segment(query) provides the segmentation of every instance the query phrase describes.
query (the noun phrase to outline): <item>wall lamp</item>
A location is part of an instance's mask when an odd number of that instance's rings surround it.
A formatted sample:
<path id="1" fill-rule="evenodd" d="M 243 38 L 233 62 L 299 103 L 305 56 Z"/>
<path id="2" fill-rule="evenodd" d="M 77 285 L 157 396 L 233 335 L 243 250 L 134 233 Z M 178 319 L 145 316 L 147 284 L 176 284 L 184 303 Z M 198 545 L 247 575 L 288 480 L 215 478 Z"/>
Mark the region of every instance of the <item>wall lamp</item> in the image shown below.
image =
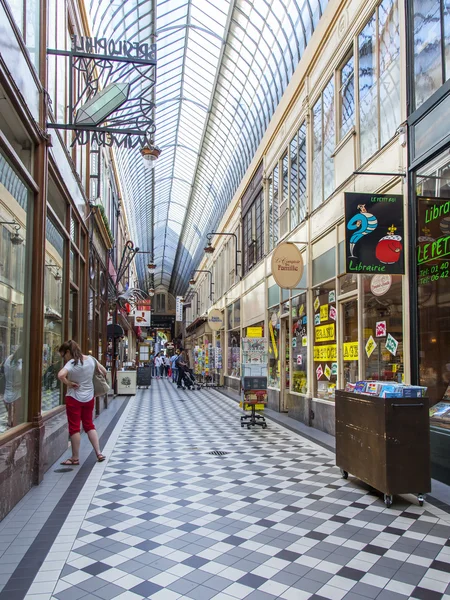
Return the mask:
<path id="1" fill-rule="evenodd" d="M 234 237 L 235 243 L 235 270 L 236 276 L 240 278 L 241 274 L 238 270 L 238 267 L 241 267 L 241 264 L 238 264 L 238 255 L 241 251 L 238 248 L 238 241 L 236 233 L 226 232 L 211 232 L 207 234 L 208 245 L 204 249 L 205 253 L 210 254 L 214 253 L 215 249 L 212 245 L 211 241 L 213 236 L 216 235 L 220 236 L 221 235 L 230 236 Z"/>
<path id="2" fill-rule="evenodd" d="M 190 278 L 189 284 L 192 288 L 195 285 L 196 281 L 194 278 L 194 273 L 208 273 L 210 277 L 210 291 L 209 298 L 212 304 L 213 300 L 213 285 L 214 285 L 212 281 L 212 272 L 209 270 L 194 270 L 192 273 L 191 280 Z"/>
<path id="3" fill-rule="evenodd" d="M 20 245 L 24 242 L 24 238 L 19 234 L 20 226 L 15 220 L 11 221 L 0 221 L 0 224 L 11 225 L 13 225 L 15 229 L 14 233 L 10 235 L 10 240 L 13 245 Z"/>
<path id="4" fill-rule="evenodd" d="M 48 267 L 55 280 L 56 281 L 60 281 L 62 278 L 58 266 L 51 263 L 47 264 L 45 264 L 45 267 Z M 53 272 L 53 268 L 56 268 L 56 273 Z"/>

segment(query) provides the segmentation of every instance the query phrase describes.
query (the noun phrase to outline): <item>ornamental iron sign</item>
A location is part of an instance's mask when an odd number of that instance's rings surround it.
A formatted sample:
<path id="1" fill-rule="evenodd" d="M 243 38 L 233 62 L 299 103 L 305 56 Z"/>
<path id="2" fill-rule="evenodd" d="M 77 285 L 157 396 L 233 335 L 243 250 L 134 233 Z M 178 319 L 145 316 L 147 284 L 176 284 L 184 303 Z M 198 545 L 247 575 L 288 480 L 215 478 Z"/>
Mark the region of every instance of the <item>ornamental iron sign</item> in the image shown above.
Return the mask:
<path id="1" fill-rule="evenodd" d="M 156 80 L 156 44 L 109 40 L 105 38 L 80 37 L 74 34 L 70 50 L 46 49 L 49 56 L 64 57 L 69 59 L 69 98 L 67 123 L 47 122 L 47 128 L 75 131 L 72 147 L 77 143 L 83 145 L 90 143 L 99 146 L 113 146 L 129 148 L 142 147 L 147 144 L 151 144 L 155 132 L 154 115 L 155 105 L 151 99 Z"/>

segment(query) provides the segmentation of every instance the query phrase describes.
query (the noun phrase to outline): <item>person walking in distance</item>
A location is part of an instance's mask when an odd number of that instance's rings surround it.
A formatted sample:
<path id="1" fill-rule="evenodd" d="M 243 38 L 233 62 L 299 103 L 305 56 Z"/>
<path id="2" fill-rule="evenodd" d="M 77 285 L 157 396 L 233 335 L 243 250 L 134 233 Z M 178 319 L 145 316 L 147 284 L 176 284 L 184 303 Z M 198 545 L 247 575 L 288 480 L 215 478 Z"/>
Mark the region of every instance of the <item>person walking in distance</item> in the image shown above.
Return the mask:
<path id="1" fill-rule="evenodd" d="M 151 377 L 155 377 L 155 365 L 154 363 L 155 357 L 153 353 L 154 352 L 152 352 L 149 357 L 149 364 L 151 371 Z"/>
<path id="2" fill-rule="evenodd" d="M 161 378 L 163 369 L 163 361 L 161 356 L 159 352 L 155 357 L 154 364 L 155 364 L 156 378 L 159 379 Z"/>
<path id="3" fill-rule="evenodd" d="M 183 368 L 189 368 L 189 360 L 187 352 L 182 348 L 180 348 L 180 353 L 177 362 L 178 377 L 177 384 L 177 388 L 181 388 L 182 386 L 183 372 Z"/>
<path id="4" fill-rule="evenodd" d="M 173 383 L 177 382 L 178 375 L 177 362 L 179 355 L 179 350 L 177 349 L 170 359 L 171 363 L 172 377 L 172 381 Z"/>
<path id="5" fill-rule="evenodd" d="M 91 356 L 83 355 L 79 346 L 75 341 L 70 340 L 60 345 L 59 352 L 65 364 L 58 374 L 58 379 L 67 387 L 66 400 L 66 407 L 72 451 L 72 457 L 60 464 L 71 466 L 79 465 L 79 453 L 81 437 L 80 430 L 81 422 L 96 453 L 98 462 L 105 461 L 105 456 L 100 452 L 99 439 L 93 422 L 94 392 L 93 376 L 96 368 L 106 377 L 106 369 Z"/>
<path id="6" fill-rule="evenodd" d="M 169 374 L 171 363 L 169 357 L 166 355 L 165 354 L 163 358 L 164 362 L 164 369 L 165 377 L 168 378 L 169 378 Z"/>

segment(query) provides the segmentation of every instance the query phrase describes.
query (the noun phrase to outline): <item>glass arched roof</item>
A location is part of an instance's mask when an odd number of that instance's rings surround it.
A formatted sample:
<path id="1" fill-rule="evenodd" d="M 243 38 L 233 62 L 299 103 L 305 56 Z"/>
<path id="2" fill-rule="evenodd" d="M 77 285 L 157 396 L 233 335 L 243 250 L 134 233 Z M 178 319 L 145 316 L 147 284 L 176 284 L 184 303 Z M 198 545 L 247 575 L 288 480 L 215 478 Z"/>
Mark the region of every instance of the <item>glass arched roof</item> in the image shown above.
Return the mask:
<path id="1" fill-rule="evenodd" d="M 155 88 L 156 128 L 155 141 L 163 153 L 150 171 L 137 150 L 117 149 L 117 156 L 121 182 L 134 242 L 141 250 L 154 251 L 155 285 L 164 285 L 174 294 L 184 294 L 191 274 L 202 258 L 207 233 L 215 230 L 256 152 L 262 137 L 328 1 L 328 0 L 87 0 L 93 35 L 115 39 L 145 42 L 157 40 L 157 80 Z M 148 285 L 147 265 L 149 256 L 140 254 L 136 257 L 138 273 L 142 287 Z"/>

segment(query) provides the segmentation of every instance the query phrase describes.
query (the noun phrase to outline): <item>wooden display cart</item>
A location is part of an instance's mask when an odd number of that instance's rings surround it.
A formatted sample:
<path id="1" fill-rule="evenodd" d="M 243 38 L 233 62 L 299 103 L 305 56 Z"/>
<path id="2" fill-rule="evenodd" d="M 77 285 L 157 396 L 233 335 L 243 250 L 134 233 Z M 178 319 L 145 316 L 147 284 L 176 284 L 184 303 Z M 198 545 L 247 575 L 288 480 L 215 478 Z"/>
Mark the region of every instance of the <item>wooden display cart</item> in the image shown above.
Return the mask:
<path id="1" fill-rule="evenodd" d="M 423 506 L 424 494 L 431 491 L 429 403 L 427 398 L 381 398 L 377 396 L 347 392 L 337 390 L 336 395 L 336 464 L 341 470 L 343 477 L 347 478 L 349 473 L 383 493 L 386 506 L 391 507 L 394 494 L 414 493 L 418 495 L 419 504 Z"/>

